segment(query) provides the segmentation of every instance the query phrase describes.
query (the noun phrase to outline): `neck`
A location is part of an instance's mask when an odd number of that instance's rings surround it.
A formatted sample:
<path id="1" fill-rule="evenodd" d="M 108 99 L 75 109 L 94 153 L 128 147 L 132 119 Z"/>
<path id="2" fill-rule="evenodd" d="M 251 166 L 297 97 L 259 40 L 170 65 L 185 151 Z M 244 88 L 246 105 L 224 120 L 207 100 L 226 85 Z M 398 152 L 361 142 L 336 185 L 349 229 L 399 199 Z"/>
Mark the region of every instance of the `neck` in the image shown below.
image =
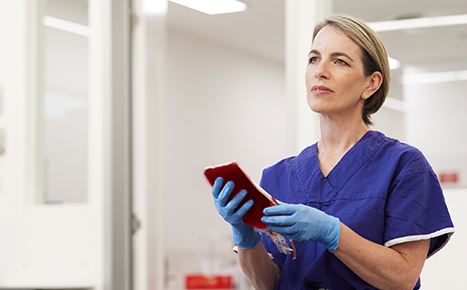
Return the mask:
<path id="1" fill-rule="evenodd" d="M 325 155 L 332 154 L 343 155 L 364 136 L 369 129 L 364 123 L 361 117 L 352 119 L 351 120 L 347 119 L 340 120 L 320 115 L 320 123 L 321 137 L 318 143 L 318 148 L 320 155 L 325 152 Z"/>

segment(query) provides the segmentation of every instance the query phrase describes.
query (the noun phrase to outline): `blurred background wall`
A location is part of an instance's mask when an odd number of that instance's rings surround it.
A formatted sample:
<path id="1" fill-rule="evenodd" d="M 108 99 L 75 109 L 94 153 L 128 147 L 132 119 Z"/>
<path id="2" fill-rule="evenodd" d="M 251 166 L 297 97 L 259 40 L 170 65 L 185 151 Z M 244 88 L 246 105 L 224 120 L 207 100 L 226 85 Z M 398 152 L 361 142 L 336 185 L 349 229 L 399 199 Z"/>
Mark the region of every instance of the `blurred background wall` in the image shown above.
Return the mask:
<path id="1" fill-rule="evenodd" d="M 5 237 L 0 243 L 0 288 L 30 287 L 57 288 L 131 289 L 111 284 L 112 248 L 120 250 L 112 241 L 110 229 L 127 228 L 140 221 L 140 229 L 134 236 L 137 242 L 122 245 L 130 269 L 121 269 L 129 277 L 124 284 L 135 289 L 184 289 L 184 277 L 190 273 L 232 275 L 239 289 L 250 289 L 232 252 L 231 230 L 214 209 L 210 188 L 201 173 L 205 166 L 237 160 L 255 182 L 259 182 L 262 170 L 284 158 L 298 153 L 302 144 L 297 135 L 304 134 L 297 127 L 296 120 L 309 120 L 305 100 L 291 95 L 288 81 L 290 44 L 286 42 L 286 30 L 292 26 L 285 10 L 304 1 L 250 0 L 246 11 L 231 14 L 207 15 L 171 2 L 165 2 L 163 42 L 150 47 L 151 35 L 136 45 L 133 53 L 151 55 L 159 52 L 139 50 L 138 45 L 162 50 L 163 62 L 156 62 L 157 69 L 163 72 L 163 91 L 155 97 L 147 92 L 153 82 L 159 86 L 154 75 L 146 74 L 154 63 L 142 61 L 133 70 L 133 109 L 142 106 L 138 98 L 161 99 L 156 108 L 149 106 L 143 116 L 133 110 L 134 155 L 141 153 L 139 140 L 156 136 L 160 145 L 143 149 L 149 152 L 157 151 L 162 158 L 141 154 L 133 169 L 134 201 L 121 199 L 123 205 L 128 206 L 130 213 L 112 212 L 125 218 L 121 223 L 110 217 L 112 198 L 120 199 L 110 181 L 112 169 L 109 154 L 114 150 L 110 136 L 120 130 L 109 125 L 119 115 L 109 111 L 118 92 L 112 90 L 112 71 L 126 70 L 111 65 L 110 54 L 117 55 L 122 47 L 111 45 L 111 9 L 111 1 L 86 0 L 48 1 L 49 11 L 35 1 L 0 1 L 0 139 L 5 149 L 0 156 L 0 228 Z M 467 182 L 466 77 L 461 74 L 467 70 L 467 24 L 451 26 L 381 32 L 390 56 L 400 61 L 400 67 L 392 69 L 392 82 L 388 102 L 374 117 L 374 129 L 421 148 L 442 180 L 445 194 L 457 231 L 445 249 L 427 261 L 422 277 L 423 289 L 462 288 L 463 261 L 467 256 L 463 242 L 467 237 L 467 218 L 463 209 L 467 201 Z M 379 2 L 358 0 L 346 1 L 334 0 L 327 10 L 359 16 L 370 22 L 461 14 L 467 14 L 462 1 L 425 1 L 424 6 L 406 1 Z M 93 28 L 90 36 L 71 34 L 46 26 L 42 28 L 51 41 L 31 42 L 31 35 L 37 27 L 30 22 L 36 11 Z M 133 17 L 130 22 L 137 29 L 154 25 L 144 13 L 145 1 L 134 1 Z M 158 115 L 157 131 L 150 128 L 140 135 L 140 120 Z M 304 138 L 316 143 L 316 121 L 310 111 L 311 121 L 303 126 L 311 133 Z M 156 259 L 150 254 L 154 233 L 163 241 Z M 42 118 L 36 108 L 46 108 L 47 90 L 51 114 L 52 122 Z M 139 166 L 147 156 L 147 162 L 160 162 L 160 171 L 147 173 L 149 165 Z M 157 175 L 158 186 L 139 183 L 142 171 L 149 180 Z M 42 153 L 59 163 L 36 164 Z M 154 273 L 153 258 L 164 264 L 159 277 Z M 42 53 L 47 56 L 36 68 L 29 64 Z M 156 225 L 151 219 L 151 211 L 164 213 Z M 312 26 L 303 30 L 305 41 L 311 40 Z M 37 91 L 43 92 L 42 105 L 34 102 Z M 159 195 L 158 203 L 140 196 Z M 30 81 L 36 77 L 37 82 L 46 81 L 33 89 Z M 143 73 L 147 93 L 138 83 Z M 304 75 L 297 66 L 298 84 Z M 131 220 L 131 205 L 137 219 Z M 300 112 L 294 107 L 296 102 L 304 111 Z M 42 47 L 39 54 L 31 45 Z M 41 66 L 51 68 L 42 72 Z"/>

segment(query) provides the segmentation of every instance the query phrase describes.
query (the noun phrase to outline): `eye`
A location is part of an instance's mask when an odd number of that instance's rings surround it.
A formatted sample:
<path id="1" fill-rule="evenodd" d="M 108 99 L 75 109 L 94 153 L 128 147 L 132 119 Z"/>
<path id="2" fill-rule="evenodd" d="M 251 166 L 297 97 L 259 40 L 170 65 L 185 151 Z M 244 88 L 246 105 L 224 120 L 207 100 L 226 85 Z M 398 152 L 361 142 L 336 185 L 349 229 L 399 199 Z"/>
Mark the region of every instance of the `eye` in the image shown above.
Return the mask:
<path id="1" fill-rule="evenodd" d="M 314 64 L 318 62 L 319 61 L 318 57 L 314 56 L 310 58 L 309 62 L 310 64 Z"/>
<path id="2" fill-rule="evenodd" d="M 345 63 L 345 61 L 341 59 L 338 59 L 334 62 L 338 65 L 348 65 L 346 61 Z"/>

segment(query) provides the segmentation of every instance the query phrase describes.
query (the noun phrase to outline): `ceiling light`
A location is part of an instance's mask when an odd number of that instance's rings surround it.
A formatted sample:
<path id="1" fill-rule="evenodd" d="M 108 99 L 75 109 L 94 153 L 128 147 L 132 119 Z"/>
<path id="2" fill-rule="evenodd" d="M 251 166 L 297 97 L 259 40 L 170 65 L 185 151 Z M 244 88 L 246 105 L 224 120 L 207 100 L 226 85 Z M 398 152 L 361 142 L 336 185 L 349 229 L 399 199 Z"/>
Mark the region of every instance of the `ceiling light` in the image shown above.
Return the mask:
<path id="1" fill-rule="evenodd" d="M 395 70 L 401 67 L 401 62 L 399 60 L 389 57 L 388 56 L 389 65 L 391 70 Z"/>
<path id="2" fill-rule="evenodd" d="M 408 74 L 402 75 L 401 80 L 403 84 L 429 83 L 441 83 L 455 81 L 467 81 L 467 69 L 462 71 L 438 72 L 426 73 Z"/>
<path id="3" fill-rule="evenodd" d="M 71 22 L 56 18 L 48 16 L 43 17 L 43 24 L 46 26 L 61 30 L 80 35 L 88 37 L 90 34 L 90 28 L 87 26 Z"/>
<path id="4" fill-rule="evenodd" d="M 247 5 L 242 2 L 234 0 L 170 0 L 171 2 L 179 4 L 198 11 L 211 15 L 217 14 L 221 14 L 245 11 L 247 9 Z"/>
<path id="5" fill-rule="evenodd" d="M 461 15 L 444 16 L 432 17 L 420 18 L 408 19 L 389 21 L 385 21 L 368 23 L 371 28 L 377 32 L 394 31 L 399 30 L 412 29 L 432 27 L 449 26 L 454 25 L 460 25 L 467 24 L 467 14 L 463 14 Z"/>
<path id="6" fill-rule="evenodd" d="M 167 2 L 162 1 L 146 0 L 142 0 L 142 4 L 143 12 L 148 15 L 162 16 L 166 14 L 167 10 Z"/>

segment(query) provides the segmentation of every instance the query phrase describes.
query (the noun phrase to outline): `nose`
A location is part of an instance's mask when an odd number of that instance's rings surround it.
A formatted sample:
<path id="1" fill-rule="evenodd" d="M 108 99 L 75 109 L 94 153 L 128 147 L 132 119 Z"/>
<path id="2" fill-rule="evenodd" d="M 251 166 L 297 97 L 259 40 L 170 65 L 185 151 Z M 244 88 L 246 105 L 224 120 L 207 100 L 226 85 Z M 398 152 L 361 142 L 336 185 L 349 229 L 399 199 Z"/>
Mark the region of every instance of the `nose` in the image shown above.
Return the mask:
<path id="1" fill-rule="evenodd" d="M 329 69 L 324 61 L 322 61 L 318 64 L 316 65 L 314 74 L 316 79 L 329 79 L 330 75 Z"/>

